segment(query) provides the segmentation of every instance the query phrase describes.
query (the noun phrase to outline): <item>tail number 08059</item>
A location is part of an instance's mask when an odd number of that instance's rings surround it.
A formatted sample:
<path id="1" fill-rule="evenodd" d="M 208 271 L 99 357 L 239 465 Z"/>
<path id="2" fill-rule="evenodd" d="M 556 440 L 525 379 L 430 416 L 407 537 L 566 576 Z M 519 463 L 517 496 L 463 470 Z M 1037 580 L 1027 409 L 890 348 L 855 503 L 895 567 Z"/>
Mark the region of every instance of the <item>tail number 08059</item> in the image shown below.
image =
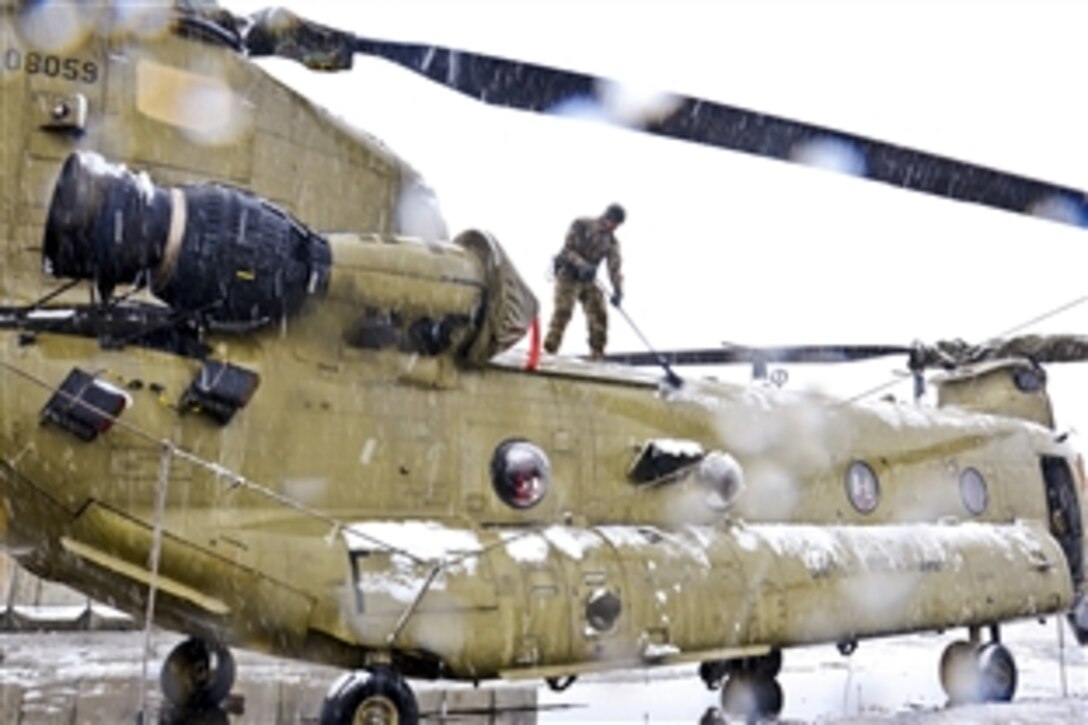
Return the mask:
<path id="1" fill-rule="evenodd" d="M 9 48 L 4 51 L 2 67 L 5 72 L 15 73 L 21 71 L 31 75 L 37 74 L 90 84 L 96 83 L 99 78 L 99 66 L 95 62 L 78 58 L 44 54 L 34 51 L 24 52 L 17 48 Z"/>

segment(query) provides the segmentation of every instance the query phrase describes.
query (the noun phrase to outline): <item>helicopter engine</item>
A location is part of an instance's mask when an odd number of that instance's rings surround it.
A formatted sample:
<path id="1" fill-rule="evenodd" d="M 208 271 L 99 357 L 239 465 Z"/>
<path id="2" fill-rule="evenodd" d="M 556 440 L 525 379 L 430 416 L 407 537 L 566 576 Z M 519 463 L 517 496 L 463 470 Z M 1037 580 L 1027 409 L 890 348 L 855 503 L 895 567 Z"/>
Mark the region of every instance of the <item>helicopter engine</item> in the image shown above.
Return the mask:
<path id="1" fill-rule="evenodd" d="M 218 330 L 246 332 L 298 313 L 309 296 L 324 296 L 347 344 L 359 348 L 393 348 L 430 357 L 449 352 L 470 363 L 480 364 L 511 346 L 527 332 L 537 312 L 537 301 L 496 240 L 484 231 L 467 230 L 447 245 L 407 238 L 337 233 L 324 237 L 266 200 L 239 189 L 211 182 L 166 188 L 94 153 L 78 152 L 67 157 L 54 188 L 44 234 L 43 265 L 46 272 L 57 277 L 93 280 L 102 298 L 109 299 L 118 285 L 149 286 L 152 293 L 176 311 Z"/>
<path id="2" fill-rule="evenodd" d="M 272 204 L 242 190 L 212 182 L 168 188 L 155 185 L 145 174 L 132 172 L 93 153 L 77 152 L 67 158 L 55 187 L 47 217 L 43 258 L 44 270 L 52 276 L 94 280 L 102 297 L 109 298 L 117 284 L 149 285 L 153 293 L 177 311 L 194 313 L 221 327 L 251 329 L 298 312 L 308 296 L 326 291 L 332 254 L 326 240 Z"/>

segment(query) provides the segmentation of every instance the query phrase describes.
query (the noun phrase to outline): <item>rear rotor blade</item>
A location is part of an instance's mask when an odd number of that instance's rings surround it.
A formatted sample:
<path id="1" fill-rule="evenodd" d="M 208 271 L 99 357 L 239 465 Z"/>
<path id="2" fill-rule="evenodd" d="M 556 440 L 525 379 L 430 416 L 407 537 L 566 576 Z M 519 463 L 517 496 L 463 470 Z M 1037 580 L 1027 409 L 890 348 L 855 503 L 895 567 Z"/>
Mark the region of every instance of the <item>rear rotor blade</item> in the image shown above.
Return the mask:
<path id="1" fill-rule="evenodd" d="M 750 347 L 728 344 L 715 348 L 696 348 L 655 352 L 621 352 L 604 355 L 604 361 L 635 366 L 659 365 L 662 360 L 671 365 L 703 365 L 742 364 L 765 365 L 771 363 L 832 363 L 849 362 L 887 356 L 906 355 L 909 368 L 915 372 L 930 368 L 952 369 L 985 361 L 1020 358 L 1031 360 L 1039 364 L 1088 361 L 1088 335 L 1024 335 L 994 340 L 975 345 L 961 340 L 943 340 L 931 345 L 800 345 L 776 347 Z"/>
<path id="2" fill-rule="evenodd" d="M 915 362 L 920 367 L 941 367 L 946 369 L 993 360 L 1021 358 L 1028 359 L 1040 364 L 1088 361 L 1088 336 L 1064 334 L 1024 335 L 987 341 L 976 345 L 960 340 L 945 340 L 918 348 L 915 355 Z"/>

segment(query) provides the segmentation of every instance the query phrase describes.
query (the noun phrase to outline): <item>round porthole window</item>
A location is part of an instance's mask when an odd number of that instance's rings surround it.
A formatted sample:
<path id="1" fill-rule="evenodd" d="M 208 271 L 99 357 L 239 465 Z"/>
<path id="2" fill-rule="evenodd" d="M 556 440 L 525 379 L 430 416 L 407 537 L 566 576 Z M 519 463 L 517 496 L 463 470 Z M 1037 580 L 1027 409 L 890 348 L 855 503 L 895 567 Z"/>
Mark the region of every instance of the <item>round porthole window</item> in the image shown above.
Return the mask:
<path id="1" fill-rule="evenodd" d="M 718 452 L 710 452 L 698 463 L 695 471 L 696 481 L 705 491 L 705 501 L 708 507 L 716 511 L 725 511 L 731 506 L 744 487 L 743 471 L 739 463 L 730 455 Z"/>
<path id="2" fill-rule="evenodd" d="M 985 478 L 977 469 L 969 467 L 960 474 L 959 483 L 961 498 L 966 509 L 973 515 L 979 515 L 985 511 L 988 503 L 988 488 Z"/>
<path id="3" fill-rule="evenodd" d="M 599 589 L 592 592 L 587 600 L 585 610 L 587 623 L 597 632 L 606 632 L 614 626 L 622 611 L 622 604 L 618 596 L 607 590 Z"/>
<path id="4" fill-rule="evenodd" d="M 846 492 L 852 506 L 860 513 L 868 514 L 875 510 L 879 502 L 880 491 L 878 478 L 871 466 L 863 461 L 857 460 L 851 463 L 847 469 L 845 476 L 845 484 Z"/>
<path id="5" fill-rule="evenodd" d="M 550 486 L 551 475 L 549 462 L 544 452 L 534 444 L 522 439 L 511 439 L 500 444 L 493 455 L 490 469 L 493 488 L 502 500 L 511 507 L 522 509 L 531 508 L 542 500 Z"/>

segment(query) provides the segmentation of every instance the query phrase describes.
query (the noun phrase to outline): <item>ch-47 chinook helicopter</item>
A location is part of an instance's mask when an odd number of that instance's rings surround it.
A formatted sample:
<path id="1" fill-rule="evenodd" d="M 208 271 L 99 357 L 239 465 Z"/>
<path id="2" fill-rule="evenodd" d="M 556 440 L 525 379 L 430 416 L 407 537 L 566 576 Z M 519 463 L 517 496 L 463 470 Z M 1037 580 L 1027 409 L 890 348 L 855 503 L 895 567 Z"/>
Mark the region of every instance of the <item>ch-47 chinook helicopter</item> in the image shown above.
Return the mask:
<path id="1" fill-rule="evenodd" d="M 502 353 L 531 330 L 538 303 L 493 236 L 470 229 L 448 241 L 432 195 L 418 173 L 378 141 L 344 126 L 268 76 L 249 58 L 280 54 L 320 71 L 350 67 L 354 53 L 378 55 L 497 105 L 544 111 L 563 98 L 594 93 L 593 77 L 446 49 L 372 41 L 270 10 L 244 19 L 203 1 L 137 12 L 128 3 L 79 4 L 1 1 L 0 227 L 5 269 L 0 317 L 0 489 L 7 547 L 28 570 L 189 636 L 165 661 L 160 680 L 172 717 L 219 705 L 234 683 L 233 646 L 337 665 L 352 671 L 329 689 L 321 722 L 416 722 L 419 711 L 407 679 L 543 679 L 559 689 L 583 672 L 691 662 L 732 712 L 773 716 L 784 704 L 777 677 L 784 648 L 828 641 L 849 650 L 864 638 L 960 627 L 967 633 L 940 657 L 942 683 L 955 700 L 1010 700 L 1017 667 L 998 634 L 1006 620 L 1067 614 L 1080 640 L 1088 640 L 1084 574 L 1084 475 L 1075 451 L 1054 429 L 1041 361 L 1083 357 L 1084 340 L 1022 338 L 981 348 L 905 347 L 913 371 L 944 368 L 936 409 L 887 402 L 845 404 L 808 394 L 679 378 L 665 354 L 666 379 L 633 368 Z M 1084 201 L 1081 192 L 856 137 L 875 181 L 1017 211 L 1046 194 Z M 689 97 L 645 131 L 787 160 L 795 142 L 840 133 Z M 714 351 L 753 362 L 827 356 L 828 348 Z M 842 347 L 830 351 L 848 359 L 895 350 Z"/>

